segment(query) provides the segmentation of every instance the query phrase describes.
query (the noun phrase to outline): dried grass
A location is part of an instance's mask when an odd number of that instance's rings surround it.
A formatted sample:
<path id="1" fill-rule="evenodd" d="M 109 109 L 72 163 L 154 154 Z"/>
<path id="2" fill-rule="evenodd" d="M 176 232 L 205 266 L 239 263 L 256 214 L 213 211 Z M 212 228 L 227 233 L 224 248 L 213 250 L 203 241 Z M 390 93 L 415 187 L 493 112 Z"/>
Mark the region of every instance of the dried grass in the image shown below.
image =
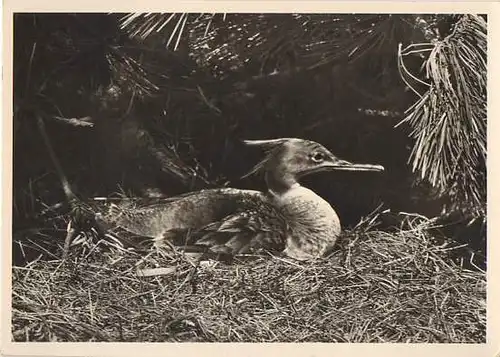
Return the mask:
<path id="1" fill-rule="evenodd" d="M 67 260 L 37 261 L 22 267 L 13 267 L 13 303 L 12 338 L 16 341 L 120 341 L 303 342 L 307 341 L 330 342 L 399 342 L 484 343 L 486 338 L 486 279 L 485 272 L 468 270 L 452 259 L 451 254 L 458 248 L 452 244 L 438 246 L 427 232 L 428 222 L 400 228 L 396 232 L 364 231 L 362 227 L 347 233 L 336 251 L 329 257 L 317 262 L 302 263 L 275 256 L 250 256 L 238 258 L 233 264 L 213 262 L 198 264 L 185 255 L 153 253 L 146 257 L 124 251 L 120 253 L 95 249 Z M 164 267 L 162 275 L 139 277 L 136 270 L 138 262 L 144 268 Z"/>

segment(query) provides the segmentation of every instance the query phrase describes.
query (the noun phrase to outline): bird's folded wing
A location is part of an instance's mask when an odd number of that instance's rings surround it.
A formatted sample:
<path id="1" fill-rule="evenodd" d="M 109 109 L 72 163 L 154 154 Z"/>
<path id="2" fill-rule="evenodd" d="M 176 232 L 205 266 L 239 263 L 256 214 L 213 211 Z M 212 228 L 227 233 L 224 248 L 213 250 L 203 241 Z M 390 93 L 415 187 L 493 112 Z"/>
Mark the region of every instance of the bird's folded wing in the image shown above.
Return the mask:
<path id="1" fill-rule="evenodd" d="M 259 251 L 260 250 L 281 251 L 285 248 L 286 232 L 286 226 L 283 219 L 275 212 L 265 214 L 265 211 L 249 210 L 230 215 L 219 221 L 209 224 L 202 228 L 193 231 L 181 230 L 169 231 L 165 233 L 164 238 L 172 242 L 177 245 L 182 241 L 187 245 L 206 246 L 210 251 L 233 254 L 241 254 Z"/>

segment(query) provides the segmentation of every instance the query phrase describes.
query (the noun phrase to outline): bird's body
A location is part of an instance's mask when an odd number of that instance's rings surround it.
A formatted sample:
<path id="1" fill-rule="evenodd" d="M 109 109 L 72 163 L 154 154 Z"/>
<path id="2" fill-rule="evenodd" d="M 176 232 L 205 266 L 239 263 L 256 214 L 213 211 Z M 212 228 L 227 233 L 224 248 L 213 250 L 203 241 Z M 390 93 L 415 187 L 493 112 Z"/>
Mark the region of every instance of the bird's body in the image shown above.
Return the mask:
<path id="1" fill-rule="evenodd" d="M 263 147 L 269 150 L 267 157 L 257 165 L 254 171 L 264 171 L 268 192 L 227 188 L 202 190 L 167 199 L 156 204 L 140 208 L 130 209 L 125 206 L 116 205 L 104 216 L 104 220 L 137 235 L 153 238 L 158 246 L 172 241 L 178 245 L 190 245 L 205 246 L 215 252 L 238 254 L 264 250 L 279 251 L 290 257 L 300 260 L 307 260 L 320 257 L 332 249 L 341 231 L 339 218 L 330 204 L 314 192 L 298 183 L 298 178 L 308 173 L 330 169 L 342 169 L 370 171 L 382 171 L 382 167 L 375 165 L 354 165 L 335 158 L 327 149 L 315 142 L 298 139 L 276 139 L 278 140 L 250 141 L 246 143 Z"/>

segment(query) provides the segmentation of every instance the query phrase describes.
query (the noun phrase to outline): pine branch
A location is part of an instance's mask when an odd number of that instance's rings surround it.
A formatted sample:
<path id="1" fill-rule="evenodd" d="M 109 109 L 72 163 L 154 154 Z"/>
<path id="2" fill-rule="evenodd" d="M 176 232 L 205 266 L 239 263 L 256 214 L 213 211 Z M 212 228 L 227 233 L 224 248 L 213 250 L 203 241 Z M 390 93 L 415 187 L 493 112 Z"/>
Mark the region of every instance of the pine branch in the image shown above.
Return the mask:
<path id="1" fill-rule="evenodd" d="M 430 83 L 430 89 L 408 110 L 405 120 L 413 129 L 411 135 L 416 141 L 410 158 L 413 170 L 419 173 L 421 178 L 427 180 L 442 193 L 452 196 L 457 202 L 461 200 L 482 207 L 485 199 L 486 132 L 486 59 L 487 55 L 486 40 L 486 23 L 481 17 L 473 15 L 464 15 L 456 24 L 451 34 L 440 41 L 436 41 L 426 63 L 426 73 Z"/>

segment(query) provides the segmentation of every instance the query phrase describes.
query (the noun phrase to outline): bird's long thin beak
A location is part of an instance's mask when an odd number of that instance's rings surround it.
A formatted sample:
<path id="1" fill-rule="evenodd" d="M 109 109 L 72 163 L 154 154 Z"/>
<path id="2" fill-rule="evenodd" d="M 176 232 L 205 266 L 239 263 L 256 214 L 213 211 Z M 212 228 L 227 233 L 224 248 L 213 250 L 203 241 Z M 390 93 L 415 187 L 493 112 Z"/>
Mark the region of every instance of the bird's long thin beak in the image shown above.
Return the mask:
<path id="1" fill-rule="evenodd" d="M 379 165 L 369 164 L 358 164 L 352 163 L 344 160 L 340 160 L 334 163 L 328 163 L 328 165 L 325 165 L 325 169 L 331 170 L 350 171 L 370 171 L 381 172 L 385 170 L 383 166 Z"/>
<path id="2" fill-rule="evenodd" d="M 367 164 L 356 164 L 343 160 L 339 160 L 335 162 L 326 162 L 322 165 L 305 171 L 298 174 L 297 177 L 300 177 L 320 172 L 333 171 L 357 171 L 359 172 L 364 171 L 381 172 L 385 170 L 384 166 L 379 165 Z"/>

